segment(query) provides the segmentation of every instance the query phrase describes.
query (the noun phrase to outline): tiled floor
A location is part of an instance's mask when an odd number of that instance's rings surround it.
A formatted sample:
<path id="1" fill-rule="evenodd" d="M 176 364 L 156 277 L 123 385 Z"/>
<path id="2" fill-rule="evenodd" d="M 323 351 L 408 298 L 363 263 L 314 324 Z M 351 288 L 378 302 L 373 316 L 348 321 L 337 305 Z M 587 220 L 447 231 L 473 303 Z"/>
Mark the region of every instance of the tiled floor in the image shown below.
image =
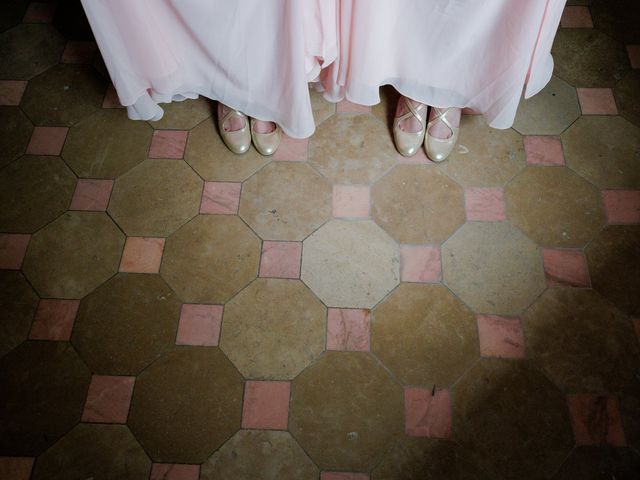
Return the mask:
<path id="1" fill-rule="evenodd" d="M 205 99 L 171 104 L 160 123 L 131 122 L 120 108 L 77 2 L 33 3 L 15 0 L 3 4 L 0 30 L 0 479 L 73 479 L 210 480 L 217 479 L 375 480 L 390 479 L 636 479 L 640 468 L 640 10 L 635 0 L 570 0 L 554 48 L 556 74 L 540 95 L 522 103 L 513 129 L 493 130 L 478 115 L 464 115 L 459 146 L 447 162 L 436 166 L 423 155 L 406 160 L 396 153 L 388 129 L 396 93 L 383 89 L 383 103 L 370 109 L 347 103 L 333 105 L 312 93 L 318 129 L 310 140 L 286 139 L 273 159 L 251 152 L 237 157 L 225 149 L 217 133 L 211 103 Z"/>

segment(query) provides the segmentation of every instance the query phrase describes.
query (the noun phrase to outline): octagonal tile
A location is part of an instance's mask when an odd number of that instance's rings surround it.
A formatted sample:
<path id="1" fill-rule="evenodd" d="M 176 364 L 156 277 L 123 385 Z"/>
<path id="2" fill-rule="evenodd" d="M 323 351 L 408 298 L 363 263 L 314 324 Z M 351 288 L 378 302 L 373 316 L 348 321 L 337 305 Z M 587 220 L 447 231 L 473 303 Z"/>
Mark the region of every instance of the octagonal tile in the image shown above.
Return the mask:
<path id="1" fill-rule="evenodd" d="M 565 288 L 554 288 L 546 291 L 523 315 L 523 326 L 529 354 L 547 373 L 554 383 L 568 393 L 587 392 L 601 393 L 615 392 L 633 380 L 636 368 L 640 362 L 640 350 L 630 321 L 592 290 Z"/>
<path id="2" fill-rule="evenodd" d="M 94 373 L 114 375 L 136 375 L 164 351 L 173 347 L 181 309 L 181 304 L 172 291 L 158 275 L 130 274 L 119 274 L 108 281 L 82 300 L 73 330 L 72 342 Z"/>
<path id="3" fill-rule="evenodd" d="M 640 91 L 640 70 L 637 69 L 630 72 L 619 81 L 614 88 L 615 101 L 620 114 L 625 118 L 640 128 L 640 100 L 636 92 Z"/>
<path id="4" fill-rule="evenodd" d="M 324 122 L 318 127 L 315 134 L 310 140 L 309 153 L 310 163 L 332 183 L 343 184 L 370 184 L 391 168 L 395 163 L 397 155 L 389 131 L 371 115 L 335 115 Z"/>
<path id="5" fill-rule="evenodd" d="M 319 470 L 288 432 L 277 431 L 240 430 L 202 465 L 200 480 L 229 479 L 281 479 L 318 480 Z"/>
<path id="6" fill-rule="evenodd" d="M 484 358 L 468 370 L 454 388 L 454 437 L 465 447 L 472 451 L 473 459 L 490 471 L 495 472 L 499 478 L 546 478 L 559 467 L 573 446 L 574 441 L 565 397 L 542 373 L 527 362 Z"/>
<path id="7" fill-rule="evenodd" d="M 371 325 L 371 339 L 372 351 L 397 378 L 406 385 L 421 385 L 430 387 L 435 384 L 440 388 L 451 386 L 479 356 L 479 342 L 475 316 L 447 289 L 440 285 L 405 284 L 401 285 L 374 310 Z"/>
<path id="8" fill-rule="evenodd" d="M 145 122 L 129 120 L 124 109 L 103 109 L 70 129 L 62 153 L 63 158 L 79 177 L 100 178 L 114 178 L 124 173 L 144 160 L 147 156 L 153 130 Z"/>
<path id="9" fill-rule="evenodd" d="M 556 480 L 572 480 L 576 479 L 587 480 L 599 480 L 607 478 L 622 480 L 633 480 L 640 470 L 640 455 L 627 448 L 613 448 L 579 447 L 574 449 L 560 469 L 551 479 Z"/>
<path id="10" fill-rule="evenodd" d="M 624 43 L 640 44 L 640 8 L 635 0 L 594 0 L 590 8 L 592 15 L 595 28 Z"/>
<path id="11" fill-rule="evenodd" d="M 465 187 L 495 187 L 503 185 L 525 167 L 526 159 L 523 142 L 521 137 L 514 129 L 500 130 L 489 127 L 483 117 L 479 115 L 466 115 L 462 117 L 459 141 L 459 148 L 454 150 L 447 160 L 437 167 Z"/>
<path id="12" fill-rule="evenodd" d="M 640 297 L 638 293 L 640 289 L 640 226 L 621 226 L 607 226 L 586 249 L 587 260 L 593 288 L 598 291 L 620 309 L 635 317 L 640 317 Z"/>
<path id="13" fill-rule="evenodd" d="M 27 146 L 30 140 L 33 129 L 33 125 L 18 107 L 0 106 L 0 123 L 3 127 L 0 131 L 0 168 L 11 162 L 20 155 L 24 153 Z"/>
<path id="14" fill-rule="evenodd" d="M 5 167 L 0 173 L 0 230 L 21 233 L 33 233 L 66 211 L 72 198 L 76 183 L 76 178 L 59 157 L 45 156 L 23 156 L 18 160 Z"/>
<path id="15" fill-rule="evenodd" d="M 326 334 L 326 309 L 321 303 L 299 280 L 267 279 L 259 278 L 226 304 L 220 342 L 221 348 L 246 378 L 283 379 L 292 379 L 309 364 L 324 350 Z"/>
<path id="16" fill-rule="evenodd" d="M 56 29 L 49 25 L 22 24 L 0 34 L 0 79 L 27 80 L 57 64 L 65 45 L 65 40 Z"/>
<path id="17" fill-rule="evenodd" d="M 335 220 L 326 224 L 304 241 L 301 274 L 302 279 L 328 307 L 342 307 L 371 308 L 398 285 L 400 277 L 400 255 L 398 245 L 390 238 L 372 221 L 351 221 Z"/>
<path id="18" fill-rule="evenodd" d="M 90 380 L 90 372 L 67 342 L 51 342 L 29 341 L 23 343 L 0 360 L 0 454 L 7 456 L 33 456 L 38 455 L 65 433 L 80 420 L 86 395 Z"/>
<path id="19" fill-rule="evenodd" d="M 162 160 L 146 160 L 116 180 L 108 209 L 109 214 L 119 224 L 128 236 L 168 236 L 199 212 L 203 181 L 184 162 L 164 159 Z"/>
<path id="20" fill-rule="evenodd" d="M 548 84 L 537 94 L 533 97 L 528 99 L 522 99 L 519 105 L 513 128 L 523 135 L 559 135 L 576 120 L 580 117 L 581 111 L 575 88 L 556 76 L 552 76 Z"/>
<path id="21" fill-rule="evenodd" d="M 187 99 L 183 101 L 176 101 L 160 105 L 164 111 L 163 119 L 149 123 L 155 129 L 166 129 L 189 130 L 193 128 L 204 120 L 211 116 L 215 109 L 215 104 L 210 100 L 205 97 L 199 97 L 196 99 Z"/>
<path id="22" fill-rule="evenodd" d="M 368 471 L 393 442 L 399 438 L 403 431 L 403 393 L 401 387 L 394 383 L 382 367 L 367 353 L 326 352 L 317 363 L 308 368 L 293 381 L 290 408 L 290 431 L 312 458 L 322 469 Z"/>
<path id="23" fill-rule="evenodd" d="M 414 438 L 406 437 L 401 440 L 384 456 L 382 462 L 372 471 L 371 480 L 395 480 L 399 479 L 408 480 L 442 479 L 453 480 L 478 480 L 491 478 L 483 472 L 479 466 L 470 459 L 469 452 L 452 441 L 426 438 Z"/>
<path id="24" fill-rule="evenodd" d="M 71 126 L 96 111 L 100 108 L 107 85 L 104 79 L 99 76 L 92 67 L 81 65 L 66 65 L 60 64 L 35 78 L 30 81 L 26 89 L 20 106 L 35 125 L 62 125 Z"/>
<path id="25" fill-rule="evenodd" d="M 316 126 L 320 125 L 323 122 L 336 113 L 336 104 L 328 101 L 324 98 L 323 93 L 312 90 L 310 92 L 310 97 L 312 109 Z"/>
<path id="26" fill-rule="evenodd" d="M 20 272 L 4 270 L 0 270 L 0 309 L 3 313 L 3 319 L 0 325 L 0 358 L 6 354 L 26 339 L 30 331 L 38 303 L 38 297 Z"/>
<path id="27" fill-rule="evenodd" d="M 160 273 L 185 302 L 196 303 L 223 304 L 244 287 L 257 276 L 261 249 L 260 241 L 250 229 L 236 216 L 216 215 L 199 215 L 181 228 L 166 241 Z"/>
<path id="28" fill-rule="evenodd" d="M 332 189 L 328 182 L 306 164 L 291 162 L 274 162 L 243 183 L 239 214 L 263 239 L 276 240 L 302 240 L 331 217 L 331 208 Z"/>
<path id="29" fill-rule="evenodd" d="M 201 177 L 208 181 L 218 181 L 237 182 L 244 181 L 270 161 L 269 157 L 262 156 L 253 148 L 241 155 L 234 154 L 225 146 L 220 136 L 216 122 L 213 118 L 208 118 L 202 122 L 190 132 L 185 153 L 185 159 Z"/>
<path id="30" fill-rule="evenodd" d="M 508 219 L 537 243 L 544 246 L 569 247 L 582 247 L 592 239 L 606 222 L 601 192 L 592 185 L 567 168 L 529 167 L 505 188 Z"/>
<path id="31" fill-rule="evenodd" d="M 535 244 L 509 223 L 498 223 L 468 222 L 450 238 L 442 247 L 443 276 L 444 283 L 477 313 L 517 314 L 534 300 L 546 288 L 546 283 L 541 256 Z"/>
<path id="32" fill-rule="evenodd" d="M 94 212 L 67 212 L 32 236 L 23 265 L 23 271 L 41 297 L 60 298 L 81 298 L 117 272 L 125 237 L 106 214 Z"/>
<path id="33" fill-rule="evenodd" d="M 640 161 L 640 129 L 621 117 L 617 116 L 583 116 L 561 136 L 562 138 L 567 165 L 588 180 L 602 188 L 640 188 L 640 170 L 636 167 Z"/>
<path id="34" fill-rule="evenodd" d="M 465 222 L 464 192 L 461 187 L 433 166 L 415 165 L 399 165 L 372 188 L 372 218 L 398 242 L 410 244 L 441 243 Z M 447 214 L 443 215 L 444 210 Z"/>
<path id="35" fill-rule="evenodd" d="M 56 480 L 100 478 L 135 480 L 147 480 L 151 467 L 151 462 L 144 451 L 126 426 L 120 425 L 79 424 L 57 443 L 38 458 L 32 477 L 33 480 Z"/>
<path id="36" fill-rule="evenodd" d="M 556 36 L 552 50 L 556 75 L 576 87 L 613 87 L 615 84 L 630 67 L 626 51 L 623 44 L 617 42 L 607 35 L 595 29 L 575 28 L 577 29 L 559 29 Z"/>
<path id="37" fill-rule="evenodd" d="M 207 347 L 181 347 L 167 353 L 149 367 L 137 378 L 128 421 L 131 429 L 154 461 L 170 463 L 202 463 L 240 427 L 243 389 L 242 377 L 219 349 Z"/>

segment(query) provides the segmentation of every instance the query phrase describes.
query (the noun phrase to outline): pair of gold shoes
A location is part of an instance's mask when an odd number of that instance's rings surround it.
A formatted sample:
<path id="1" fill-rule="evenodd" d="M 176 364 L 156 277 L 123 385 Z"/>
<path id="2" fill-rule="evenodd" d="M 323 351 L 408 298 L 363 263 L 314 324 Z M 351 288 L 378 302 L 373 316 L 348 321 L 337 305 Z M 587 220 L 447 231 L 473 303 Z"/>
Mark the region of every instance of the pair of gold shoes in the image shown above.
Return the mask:
<path id="1" fill-rule="evenodd" d="M 394 139 L 397 150 L 404 156 L 414 156 L 423 144 L 428 158 L 435 162 L 443 162 L 453 150 L 457 142 L 460 128 L 452 125 L 452 116 L 456 113 L 454 108 L 435 108 L 435 116 L 427 123 L 428 106 L 424 104 L 414 105 L 410 100 L 403 96 L 399 101 L 404 101 L 407 109 L 405 114 L 394 118 L 393 129 Z M 451 132 L 449 138 L 443 139 L 432 136 L 428 130 L 439 121 L 443 122 Z M 416 132 L 408 132 L 400 129 L 400 123 L 414 116 L 422 127 Z"/>
<path id="2" fill-rule="evenodd" d="M 244 113 L 227 107 L 227 113 L 219 120 L 219 128 L 221 136 L 226 146 L 234 153 L 239 154 L 243 154 L 248 151 L 252 142 L 259 153 L 266 156 L 274 155 L 280 143 L 282 134 L 279 126 L 275 123 L 275 129 L 268 133 L 261 133 L 257 131 L 255 127 L 256 121 L 254 118 L 248 118 Z M 243 127 L 239 129 L 229 131 L 226 127 L 230 121 L 235 116 L 243 121 Z"/>

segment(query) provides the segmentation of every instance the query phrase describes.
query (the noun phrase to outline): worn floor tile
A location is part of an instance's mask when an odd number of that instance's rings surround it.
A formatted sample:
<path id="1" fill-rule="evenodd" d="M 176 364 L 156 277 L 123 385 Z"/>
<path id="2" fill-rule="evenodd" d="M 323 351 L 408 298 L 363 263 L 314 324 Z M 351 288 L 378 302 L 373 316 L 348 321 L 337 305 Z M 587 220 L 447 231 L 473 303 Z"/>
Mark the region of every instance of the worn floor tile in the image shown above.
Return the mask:
<path id="1" fill-rule="evenodd" d="M 79 179 L 77 183 L 71 203 L 69 207 L 70 210 L 97 211 L 106 211 L 109 203 L 114 184 L 114 180 L 98 179 Z"/>
<path id="2" fill-rule="evenodd" d="M 65 41 L 61 34 L 50 25 L 31 25 L 23 24 L 6 31 L 0 35 L 0 78 L 11 80 L 27 80 L 57 64 L 65 45 Z"/>
<path id="3" fill-rule="evenodd" d="M 614 97 L 613 92 L 611 88 L 578 88 L 577 91 L 580 104 L 583 115 L 617 115 L 618 111 Z"/>
<path id="4" fill-rule="evenodd" d="M 292 379 L 318 356 L 324 350 L 326 331 L 326 309 L 302 283 L 296 280 L 266 279 L 259 278 L 226 304 L 220 342 L 221 348 L 246 378 L 261 379 Z"/>
<path id="5" fill-rule="evenodd" d="M 199 480 L 200 476 L 200 465 L 176 464 L 172 464 L 154 463 L 152 466 L 151 472 L 149 480 Z"/>
<path id="6" fill-rule="evenodd" d="M 3 167 L 24 153 L 31 137 L 33 126 L 29 120 L 19 108 L 7 106 L 0 106 L 0 123 L 4 126 L 0 132 L 0 167 Z"/>
<path id="7" fill-rule="evenodd" d="M 573 394 L 568 396 L 567 400 L 572 420 L 574 434 L 577 446 L 606 445 L 618 447 L 626 446 L 626 441 L 621 419 L 618 398 L 614 395 Z"/>
<path id="8" fill-rule="evenodd" d="M 243 183 L 239 214 L 263 239 L 301 241 L 331 217 L 331 186 L 316 172 L 306 164 L 274 162 Z"/>
<path id="9" fill-rule="evenodd" d="M 593 24 L 588 6 L 568 6 L 564 8 L 561 20 L 560 26 L 564 28 L 592 28 Z"/>
<path id="10" fill-rule="evenodd" d="M 492 315 L 479 315 L 477 318 L 480 347 L 480 352 L 482 356 L 486 356 L 504 358 L 525 358 L 525 341 L 522 326 L 519 319 Z"/>
<path id="11" fill-rule="evenodd" d="M 527 158 L 527 164 L 532 165 L 561 166 L 565 164 L 562 144 L 558 136 L 541 136 L 531 135 L 529 136 L 524 136 L 523 140 L 525 151 Z"/>
<path id="12" fill-rule="evenodd" d="M 3 320 L 0 326 L 0 358 L 25 340 L 28 336 L 38 303 L 38 297 L 27 282 L 23 275 L 19 272 L 0 270 L 0 309 L 3 313 Z"/>
<path id="13" fill-rule="evenodd" d="M 624 43 L 640 43 L 640 29 L 638 26 L 640 23 L 640 10 L 637 3 L 633 0 L 620 0 L 615 2 L 611 2 L 607 0 L 594 0 L 590 9 L 593 17 L 594 25 L 597 29 Z"/>
<path id="14" fill-rule="evenodd" d="M 310 88 L 310 98 L 315 122 L 316 126 L 320 125 L 323 122 L 336 113 L 336 104 L 328 101 L 324 99 L 322 92 L 318 92 Z"/>
<path id="15" fill-rule="evenodd" d="M 214 214 L 235 215 L 238 213 L 242 188 L 242 184 L 238 182 L 205 182 L 200 205 L 199 213 L 204 214 Z"/>
<path id="16" fill-rule="evenodd" d="M 426 246 L 416 245 L 400 245 L 401 263 L 401 282 L 428 283 L 436 283 L 440 281 L 442 277 L 441 256 L 440 247 L 427 245 Z"/>
<path id="17" fill-rule="evenodd" d="M 369 186 L 348 185 L 335 185 L 333 188 L 332 203 L 332 213 L 333 217 L 353 218 L 364 218 L 369 217 L 371 207 L 370 192 L 371 190 Z"/>
<path id="18" fill-rule="evenodd" d="M 504 191 L 500 188 L 469 188 L 465 190 L 465 200 L 466 216 L 468 221 L 506 221 Z"/>
<path id="19" fill-rule="evenodd" d="M 156 129 L 153 134 L 152 141 L 149 152 L 149 158 L 183 159 L 183 158 L 189 131 L 183 130 L 164 130 Z"/>
<path id="20" fill-rule="evenodd" d="M 302 139 L 296 139 L 283 135 L 279 147 L 272 157 L 276 161 L 306 161 L 308 158 L 308 146 L 309 140 L 308 138 Z"/>
<path id="21" fill-rule="evenodd" d="M 162 353 L 173 346 L 181 309 L 181 303 L 163 280 L 158 275 L 130 274 L 118 274 L 86 297 L 82 299 L 73 331 L 72 342 L 94 373 L 112 375 L 136 375 L 153 361 Z"/>
<path id="22" fill-rule="evenodd" d="M 640 456 L 636 453 L 629 449 L 588 447 L 575 448 L 557 473 L 553 476 L 553 480 L 571 480 L 575 479 L 590 480 L 598 480 L 608 478 L 620 480 L 633 480 L 640 469 Z"/>
<path id="23" fill-rule="evenodd" d="M 374 360 L 368 353 L 326 352 L 320 360 L 306 370 L 293 381 L 290 411 L 290 431 L 320 468 L 327 470 L 367 471 L 374 466 L 378 459 L 402 434 L 404 425 L 403 410 L 403 391 Z"/>
<path id="24" fill-rule="evenodd" d="M 167 129 L 190 130 L 206 119 L 210 117 L 215 110 L 215 104 L 210 100 L 204 97 L 199 97 L 196 99 L 188 99 L 178 102 L 165 103 L 160 105 L 164 109 L 164 114 L 161 120 L 153 122 L 149 122 L 154 129 Z"/>
<path id="25" fill-rule="evenodd" d="M 621 115 L 635 125 L 640 127 L 640 100 L 636 92 L 640 90 L 640 73 L 637 69 L 625 75 L 614 87 L 614 93 L 616 104 Z"/>
<path id="26" fill-rule="evenodd" d="M 0 269 L 14 270 L 18 270 L 22 267 L 24 258 L 32 236 L 28 234 L 0 234 Z"/>
<path id="27" fill-rule="evenodd" d="M 154 461 L 168 463 L 202 463 L 240 427 L 243 389 L 242 377 L 219 349 L 204 347 L 181 347 L 166 354 L 150 366 L 137 378 L 128 421 L 130 428 Z"/>
<path id="28" fill-rule="evenodd" d="M 590 287 L 590 281 L 588 267 L 586 262 L 586 258 L 583 251 L 579 249 L 543 249 L 543 259 L 545 272 L 549 285 L 581 287 Z"/>
<path id="29" fill-rule="evenodd" d="M 223 306 L 219 305 L 183 304 L 181 310 L 180 318 L 176 338 L 176 345 L 208 346 L 217 346 L 219 341 L 223 312 Z"/>
<path id="30" fill-rule="evenodd" d="M 40 127 L 36 126 L 33 132 L 29 143 L 26 150 L 26 153 L 32 155 L 52 155 L 59 156 L 61 152 L 68 131 L 68 127 Z"/>
<path id="31" fill-rule="evenodd" d="M 76 300 L 41 299 L 38 305 L 29 336 L 30 339 L 35 340 L 68 341 L 70 339 L 80 302 Z"/>
<path id="32" fill-rule="evenodd" d="M 406 435 L 414 437 L 425 437 L 434 438 L 451 439 L 452 422 L 451 401 L 451 395 L 449 390 L 439 390 L 423 388 L 410 387 L 412 388 L 405 388 L 404 394 L 405 408 L 405 431 Z"/>
<path id="33" fill-rule="evenodd" d="M 602 192 L 607 218 L 608 224 L 629 224 L 640 223 L 640 190 L 606 190 Z"/>
<path id="34" fill-rule="evenodd" d="M 242 429 L 259 429 L 286 430 L 288 425 L 288 420 L 290 393 L 290 382 L 286 381 L 246 381 L 245 386 L 243 406 Z"/>
<path id="35" fill-rule="evenodd" d="M 366 309 L 343 309 L 329 308 L 327 316 L 327 350 L 348 351 L 370 351 L 370 328 L 371 312 Z"/>
<path id="36" fill-rule="evenodd" d="M 7 478 L 13 480 L 30 480 L 31 474 L 35 458 L 29 457 L 0 457 L 0 478 Z"/>
<path id="37" fill-rule="evenodd" d="M 82 422 L 95 423 L 117 423 L 122 424 L 126 423 L 135 381 L 135 377 L 131 376 L 111 376 L 93 375 L 89 388 L 82 417 Z"/>
<path id="38" fill-rule="evenodd" d="M 300 275 L 302 250 L 302 242 L 282 242 L 264 241 L 262 247 L 259 277 L 299 279 Z"/>
<path id="39" fill-rule="evenodd" d="M 325 225 L 304 241 L 301 278 L 328 307 L 371 308 L 376 304 L 400 282 L 400 257 L 398 245 L 372 221 L 355 221 L 333 220 Z"/>
<path id="40" fill-rule="evenodd" d="M 165 242 L 165 238 L 143 237 L 127 237 L 120 263 L 119 272 L 134 273 L 141 273 L 154 274 L 159 273 Z"/>

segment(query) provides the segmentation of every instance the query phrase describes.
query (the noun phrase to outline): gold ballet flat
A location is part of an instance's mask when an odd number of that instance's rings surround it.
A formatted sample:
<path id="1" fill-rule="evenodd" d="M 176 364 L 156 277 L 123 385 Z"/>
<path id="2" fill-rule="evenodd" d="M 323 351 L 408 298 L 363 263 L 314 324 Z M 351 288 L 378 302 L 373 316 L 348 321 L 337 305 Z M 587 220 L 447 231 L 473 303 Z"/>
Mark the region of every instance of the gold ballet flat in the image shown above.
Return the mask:
<path id="1" fill-rule="evenodd" d="M 281 140 L 281 128 L 275 123 L 275 128 L 272 132 L 266 133 L 260 133 L 255 130 L 255 119 L 251 117 L 251 137 L 254 145 L 260 154 L 267 156 L 273 155 L 279 147 Z"/>
<path id="2" fill-rule="evenodd" d="M 416 108 L 410 100 L 403 96 L 399 101 L 404 101 L 408 111 L 403 115 L 394 118 L 393 129 L 394 140 L 396 148 L 401 155 L 409 157 L 415 155 L 423 143 L 426 130 L 425 123 L 426 125 L 427 106 L 423 104 L 419 104 Z M 417 132 L 407 132 L 400 129 L 400 122 L 413 116 L 417 119 L 421 126 L 421 130 Z"/>
<path id="3" fill-rule="evenodd" d="M 435 162 L 441 162 L 445 160 L 453 150 L 457 142 L 460 128 L 452 126 L 451 121 L 446 117 L 449 112 L 455 111 L 455 107 L 445 108 L 445 109 L 433 107 L 436 113 L 433 119 L 430 120 L 426 128 L 426 133 L 424 141 L 426 153 L 429 159 Z M 441 120 L 450 130 L 452 134 L 446 139 L 440 139 L 429 134 L 430 127 Z"/>
<path id="4" fill-rule="evenodd" d="M 228 110 L 219 123 L 220 134 L 226 146 L 235 154 L 243 154 L 247 152 L 251 144 L 251 135 L 249 129 L 249 124 L 248 117 L 240 111 L 227 107 Z M 243 119 L 244 125 L 241 129 L 232 131 L 227 131 L 225 127 L 228 121 L 234 117 L 239 117 Z"/>

